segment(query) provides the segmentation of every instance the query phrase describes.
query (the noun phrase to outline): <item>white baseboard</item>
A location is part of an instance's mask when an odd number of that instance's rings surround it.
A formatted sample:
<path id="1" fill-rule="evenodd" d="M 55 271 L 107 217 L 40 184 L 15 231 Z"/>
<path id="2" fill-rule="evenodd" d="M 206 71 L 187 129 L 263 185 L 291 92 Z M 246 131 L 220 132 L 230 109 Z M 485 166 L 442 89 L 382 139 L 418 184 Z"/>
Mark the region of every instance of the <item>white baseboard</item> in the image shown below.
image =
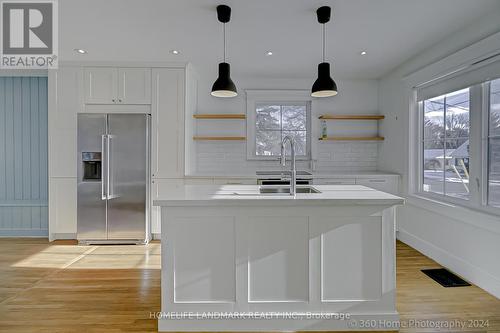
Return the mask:
<path id="1" fill-rule="evenodd" d="M 76 233 L 52 233 L 50 236 L 50 241 L 57 240 L 76 240 L 77 238 L 77 237 Z"/>
<path id="2" fill-rule="evenodd" d="M 252 332 L 275 332 L 279 331 L 283 332 L 304 331 L 376 331 L 399 331 L 398 323 L 400 323 L 398 313 L 349 313 L 349 319 L 335 319 L 335 314 L 319 312 L 317 313 L 309 313 L 310 318 L 303 314 L 291 312 L 294 316 L 293 318 L 251 318 L 251 313 L 237 313 L 241 318 L 231 319 L 206 319 L 202 318 L 182 319 L 172 319 L 160 318 L 158 321 L 158 332 L 199 332 L 203 331 L 208 332 L 225 332 L 229 331 Z M 182 312 L 177 314 L 182 315 Z"/>
<path id="3" fill-rule="evenodd" d="M 498 298 L 500 298 L 500 279 L 494 276 L 480 268 L 427 241 L 420 238 L 401 229 L 399 229 L 397 233 L 397 239 L 405 243 L 449 269 L 460 276 Z"/>

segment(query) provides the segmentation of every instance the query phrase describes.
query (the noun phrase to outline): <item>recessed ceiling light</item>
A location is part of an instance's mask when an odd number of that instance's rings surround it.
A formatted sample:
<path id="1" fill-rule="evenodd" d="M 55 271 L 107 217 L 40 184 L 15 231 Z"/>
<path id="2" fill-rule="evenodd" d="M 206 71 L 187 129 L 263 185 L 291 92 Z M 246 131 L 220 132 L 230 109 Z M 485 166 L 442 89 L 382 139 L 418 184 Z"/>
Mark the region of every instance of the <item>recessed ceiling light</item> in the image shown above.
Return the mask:
<path id="1" fill-rule="evenodd" d="M 267 52 L 266 53 L 267 56 L 272 56 L 273 54 L 273 52 L 271 51 L 269 51 Z"/>
<path id="2" fill-rule="evenodd" d="M 360 55 L 365 55 L 368 53 L 366 51 L 362 51 L 361 50 Z"/>
<path id="3" fill-rule="evenodd" d="M 82 49 L 74 49 L 75 52 L 81 54 L 87 54 L 87 51 Z"/>
<path id="4" fill-rule="evenodd" d="M 178 55 L 180 52 L 177 50 L 172 50 L 171 53 L 175 55 Z"/>

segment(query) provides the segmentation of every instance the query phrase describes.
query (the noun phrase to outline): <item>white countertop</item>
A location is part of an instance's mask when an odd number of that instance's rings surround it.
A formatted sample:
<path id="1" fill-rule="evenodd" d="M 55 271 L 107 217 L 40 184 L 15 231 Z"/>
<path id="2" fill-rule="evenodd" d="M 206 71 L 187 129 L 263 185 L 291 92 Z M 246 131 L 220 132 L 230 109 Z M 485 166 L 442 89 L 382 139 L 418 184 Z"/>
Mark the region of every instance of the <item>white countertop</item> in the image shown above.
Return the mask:
<path id="1" fill-rule="evenodd" d="M 313 187 L 322 192 L 320 193 L 298 193 L 295 197 L 285 194 L 259 194 L 259 185 L 179 185 L 166 190 L 163 195 L 152 202 L 156 206 L 233 206 L 244 205 L 267 206 L 278 205 L 282 206 L 289 205 L 295 206 L 300 205 L 308 206 L 327 205 L 393 205 L 404 204 L 404 199 L 387 193 L 375 190 L 371 188 L 359 185 L 314 185 Z"/>
<path id="2" fill-rule="evenodd" d="M 365 178 L 377 176 L 399 176 L 399 174 L 389 172 L 381 171 L 363 171 L 345 172 L 347 171 L 339 172 L 326 172 L 323 171 L 319 172 L 311 172 L 313 175 L 308 177 L 317 178 Z M 221 179 L 233 178 L 238 179 L 256 179 L 262 177 L 257 175 L 255 174 L 194 174 L 186 175 L 185 178 L 190 179 L 202 179 L 206 178 Z M 288 168 L 283 170 L 288 172 Z M 271 171 L 279 171 L 277 169 Z M 309 172 L 311 171 L 305 170 Z"/>

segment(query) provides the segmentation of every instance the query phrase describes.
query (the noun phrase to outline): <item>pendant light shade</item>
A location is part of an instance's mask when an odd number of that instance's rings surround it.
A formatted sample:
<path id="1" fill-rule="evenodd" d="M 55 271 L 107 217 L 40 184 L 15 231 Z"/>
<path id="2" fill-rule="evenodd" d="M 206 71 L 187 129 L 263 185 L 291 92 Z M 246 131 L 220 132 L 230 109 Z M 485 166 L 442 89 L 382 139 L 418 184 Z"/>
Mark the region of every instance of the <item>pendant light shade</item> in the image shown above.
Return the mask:
<path id="1" fill-rule="evenodd" d="M 318 64 L 318 76 L 317 80 L 313 83 L 311 95 L 313 97 L 329 97 L 337 95 L 338 92 L 336 82 L 330 77 L 330 64 L 325 62 Z"/>
<path id="2" fill-rule="evenodd" d="M 337 95 L 338 92 L 337 85 L 330 75 L 330 64 L 325 61 L 325 51 L 326 37 L 325 24 L 330 21 L 331 13 L 331 8 L 328 6 L 324 6 L 317 9 L 317 18 L 319 23 L 323 25 L 323 62 L 318 65 L 318 78 L 314 83 L 311 90 L 311 97 L 329 97 Z"/>
<path id="3" fill-rule="evenodd" d="M 212 86 L 212 90 L 211 95 L 217 97 L 233 97 L 237 96 L 237 91 L 236 87 L 234 83 L 230 77 L 230 64 L 224 62 L 219 64 L 218 77 Z"/>
<path id="4" fill-rule="evenodd" d="M 214 83 L 212 87 L 211 95 L 215 97 L 220 97 L 224 98 L 237 96 L 237 89 L 235 85 L 230 76 L 230 64 L 226 62 L 226 43 L 225 28 L 225 24 L 230 21 L 231 9 L 228 5 L 218 5 L 217 8 L 217 15 L 218 19 L 223 25 L 224 44 L 224 48 L 223 53 L 224 53 L 223 62 L 219 63 L 218 72 L 218 78 Z"/>

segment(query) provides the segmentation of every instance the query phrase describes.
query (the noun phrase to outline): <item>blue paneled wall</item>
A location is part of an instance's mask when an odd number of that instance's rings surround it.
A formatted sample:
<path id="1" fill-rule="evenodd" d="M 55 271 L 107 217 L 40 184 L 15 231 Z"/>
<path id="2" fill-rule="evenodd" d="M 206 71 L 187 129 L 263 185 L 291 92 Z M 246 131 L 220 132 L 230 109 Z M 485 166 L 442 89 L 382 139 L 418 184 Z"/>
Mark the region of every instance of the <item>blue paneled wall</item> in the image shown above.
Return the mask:
<path id="1" fill-rule="evenodd" d="M 48 145 L 47 122 L 47 77 L 0 77 L 0 236 L 48 236 L 48 212 L 47 208 L 48 186 L 48 169 L 47 153 Z"/>

